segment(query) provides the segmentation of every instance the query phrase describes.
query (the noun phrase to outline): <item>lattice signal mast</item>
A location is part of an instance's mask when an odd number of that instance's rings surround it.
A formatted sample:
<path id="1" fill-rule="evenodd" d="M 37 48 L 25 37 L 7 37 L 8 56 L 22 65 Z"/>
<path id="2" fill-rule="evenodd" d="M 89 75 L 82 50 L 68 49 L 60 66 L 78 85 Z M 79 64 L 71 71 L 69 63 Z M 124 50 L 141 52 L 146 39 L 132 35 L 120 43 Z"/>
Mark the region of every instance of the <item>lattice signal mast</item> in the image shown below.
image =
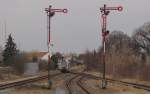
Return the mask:
<path id="1" fill-rule="evenodd" d="M 101 13 L 102 23 L 101 22 L 102 26 L 102 39 L 103 47 L 102 45 L 103 49 L 103 74 L 102 79 L 103 77 L 102 82 L 101 86 L 103 90 L 104 88 L 105 90 L 107 83 L 105 75 L 105 68 L 106 70 L 105 66 L 106 62 L 105 56 L 106 58 L 106 37 L 109 33 L 109 30 L 107 30 L 107 16 L 109 15 L 110 11 L 116 10 L 117 11 L 122 11 L 123 9 L 123 7 L 122 6 L 114 7 L 107 7 L 104 3 L 104 6 L 100 8 Z"/>
<path id="2" fill-rule="evenodd" d="M 49 52 L 48 59 L 48 84 L 49 86 L 47 87 L 51 88 L 52 84 L 51 80 L 50 79 L 50 68 L 51 58 L 50 54 L 51 55 L 50 51 L 51 41 L 51 19 L 55 14 L 57 12 L 61 13 L 65 13 L 65 14 L 69 11 L 66 9 L 53 9 L 51 5 L 50 4 L 49 8 L 45 8 L 45 10 L 47 14 L 47 26 L 48 24 L 47 29 L 47 40 L 48 54 Z"/>

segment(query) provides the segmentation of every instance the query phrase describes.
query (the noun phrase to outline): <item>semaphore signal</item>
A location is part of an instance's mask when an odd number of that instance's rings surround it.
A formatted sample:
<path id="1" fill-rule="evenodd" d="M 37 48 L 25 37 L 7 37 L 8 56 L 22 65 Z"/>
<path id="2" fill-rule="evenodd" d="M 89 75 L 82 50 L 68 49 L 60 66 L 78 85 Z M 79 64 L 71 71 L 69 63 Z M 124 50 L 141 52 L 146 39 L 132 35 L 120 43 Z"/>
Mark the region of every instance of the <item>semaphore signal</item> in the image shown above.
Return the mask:
<path id="1" fill-rule="evenodd" d="M 50 68 L 51 58 L 50 54 L 51 55 L 50 51 L 51 39 L 51 19 L 55 14 L 57 12 L 63 13 L 67 13 L 69 11 L 66 9 L 53 9 L 51 5 L 50 4 L 49 8 L 45 8 L 45 10 L 47 14 L 47 19 L 48 17 L 47 22 L 48 26 L 47 31 L 48 36 L 47 34 L 47 39 L 48 53 L 49 53 L 48 58 L 48 84 L 49 86 L 47 87 L 51 88 L 52 87 L 52 83 L 50 79 Z"/>
<path id="2" fill-rule="evenodd" d="M 102 45 L 103 49 L 103 56 L 102 54 L 103 58 L 102 61 L 103 59 L 103 69 L 102 84 L 101 85 L 102 89 L 105 89 L 107 84 L 106 78 L 105 75 L 105 68 L 106 58 L 105 60 L 106 54 L 106 37 L 109 33 L 109 30 L 107 30 L 107 16 L 109 15 L 110 11 L 117 10 L 118 11 L 122 11 L 123 9 L 123 7 L 122 6 L 114 7 L 107 7 L 104 3 L 104 6 L 100 8 L 100 11 L 102 15 L 101 14 L 102 22 L 102 36 L 103 40 L 102 38 L 103 47 Z"/>

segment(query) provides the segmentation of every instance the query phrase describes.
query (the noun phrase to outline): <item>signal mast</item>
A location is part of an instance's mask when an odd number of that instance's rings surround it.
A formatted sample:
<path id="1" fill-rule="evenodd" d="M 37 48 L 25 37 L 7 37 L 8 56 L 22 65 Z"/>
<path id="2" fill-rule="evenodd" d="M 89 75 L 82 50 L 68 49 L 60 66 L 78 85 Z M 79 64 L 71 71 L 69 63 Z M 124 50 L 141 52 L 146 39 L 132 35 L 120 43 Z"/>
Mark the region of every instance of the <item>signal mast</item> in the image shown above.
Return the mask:
<path id="1" fill-rule="evenodd" d="M 105 59 L 106 55 L 106 37 L 109 33 L 109 30 L 107 30 L 107 16 L 109 15 L 110 11 L 117 10 L 118 11 L 122 11 L 123 9 L 123 7 L 122 6 L 114 7 L 107 7 L 104 3 L 104 6 L 100 8 L 101 13 L 102 23 L 101 22 L 102 26 L 102 42 L 103 56 L 102 54 L 103 58 L 102 57 L 103 65 L 103 73 L 101 85 L 101 88 L 104 89 L 106 88 L 107 82 L 105 75 L 106 73 L 105 74 L 106 70 L 106 57 Z"/>
<path id="2" fill-rule="evenodd" d="M 65 13 L 65 14 L 69 11 L 66 9 L 53 9 L 51 5 L 50 4 L 49 8 L 45 8 L 45 10 L 47 14 L 47 26 L 48 24 L 47 29 L 47 40 L 48 54 L 49 52 L 48 59 L 48 88 L 51 88 L 52 86 L 52 81 L 50 79 L 50 70 L 51 56 L 50 50 L 51 42 L 51 19 L 55 14 L 56 12 Z"/>

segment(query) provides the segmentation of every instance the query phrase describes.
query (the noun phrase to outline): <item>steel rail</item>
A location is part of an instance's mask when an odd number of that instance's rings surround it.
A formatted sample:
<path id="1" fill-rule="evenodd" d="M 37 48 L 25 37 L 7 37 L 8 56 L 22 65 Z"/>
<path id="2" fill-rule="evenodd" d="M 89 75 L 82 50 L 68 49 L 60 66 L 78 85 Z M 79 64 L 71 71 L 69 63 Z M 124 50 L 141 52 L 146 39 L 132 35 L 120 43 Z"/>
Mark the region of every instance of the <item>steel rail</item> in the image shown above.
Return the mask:
<path id="1" fill-rule="evenodd" d="M 117 83 L 115 82 L 122 84 L 135 87 L 136 88 L 145 90 L 150 91 L 150 86 L 148 85 L 141 84 L 128 82 L 114 79 L 106 78 L 106 80 L 110 82 Z M 69 72 L 73 74 L 78 74 L 83 75 L 83 74 L 87 77 L 94 79 L 98 79 L 96 80 L 101 79 L 103 78 L 90 74 L 84 73 L 83 73 Z"/>
<path id="2" fill-rule="evenodd" d="M 69 94 L 73 94 L 71 88 L 72 81 L 78 77 L 79 76 L 81 75 L 77 75 L 73 77 L 66 82 L 66 87 L 68 91 Z"/>
<path id="3" fill-rule="evenodd" d="M 12 82 L 7 83 L 3 84 L 0 84 L 0 90 L 1 90 L 14 87 L 18 86 L 22 86 L 29 83 L 35 82 L 41 80 L 49 78 L 48 77 L 48 75 L 44 75 L 42 76 L 41 76 L 33 78 L 23 80 Z M 50 75 L 53 77 L 61 74 L 62 73 L 57 73 L 59 74 Z"/>
<path id="4" fill-rule="evenodd" d="M 72 90 L 71 90 L 71 85 L 72 85 L 72 83 L 76 78 L 77 80 L 76 83 L 78 87 L 80 87 L 86 94 L 90 94 L 90 92 L 84 86 L 83 84 L 82 81 L 84 77 L 88 77 L 89 75 L 83 73 L 75 73 L 75 72 L 70 72 L 72 74 L 76 75 L 72 77 L 71 79 L 70 79 L 66 82 L 66 88 L 67 88 L 69 94 L 73 94 Z M 79 76 L 80 78 L 78 78 Z M 80 76 L 81 76 L 81 77 Z M 78 79 L 77 78 L 78 78 Z"/>
<path id="5" fill-rule="evenodd" d="M 83 78 L 87 76 L 83 76 L 81 77 L 80 77 L 77 83 L 77 84 L 86 94 L 90 94 L 90 93 L 85 87 L 82 82 Z"/>

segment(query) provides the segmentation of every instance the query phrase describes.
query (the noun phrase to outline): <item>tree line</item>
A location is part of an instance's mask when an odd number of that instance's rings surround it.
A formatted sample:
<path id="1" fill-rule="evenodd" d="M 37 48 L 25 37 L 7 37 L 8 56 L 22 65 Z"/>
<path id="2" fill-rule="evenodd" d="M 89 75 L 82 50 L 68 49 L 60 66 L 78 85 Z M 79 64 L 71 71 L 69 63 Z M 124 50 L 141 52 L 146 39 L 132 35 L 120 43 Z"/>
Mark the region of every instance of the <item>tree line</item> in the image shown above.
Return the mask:
<path id="1" fill-rule="evenodd" d="M 2 67 L 6 67 L 13 68 L 13 72 L 14 72 L 18 74 L 22 74 L 24 71 L 24 63 L 28 62 L 30 60 L 27 58 L 27 54 L 24 52 L 22 52 L 18 49 L 16 44 L 11 34 L 9 34 L 9 35 L 6 42 L 4 49 L 4 50 L 1 51 L 2 53 L 1 52 L 2 56 L 2 62 L 0 64 Z"/>
<path id="2" fill-rule="evenodd" d="M 114 31 L 109 34 L 106 39 L 106 73 L 114 77 L 133 78 L 135 78 L 145 80 L 150 80 L 150 75 L 147 74 L 150 74 L 150 22 L 147 23 L 135 30 L 131 36 L 130 36 L 125 33 L 121 31 Z M 103 53 L 102 48 L 101 46 L 98 50 L 88 51 L 87 49 L 86 53 L 82 54 L 80 54 L 80 57 L 83 59 L 87 69 L 90 70 L 96 69 L 98 71 L 102 71 L 102 51 Z"/>

